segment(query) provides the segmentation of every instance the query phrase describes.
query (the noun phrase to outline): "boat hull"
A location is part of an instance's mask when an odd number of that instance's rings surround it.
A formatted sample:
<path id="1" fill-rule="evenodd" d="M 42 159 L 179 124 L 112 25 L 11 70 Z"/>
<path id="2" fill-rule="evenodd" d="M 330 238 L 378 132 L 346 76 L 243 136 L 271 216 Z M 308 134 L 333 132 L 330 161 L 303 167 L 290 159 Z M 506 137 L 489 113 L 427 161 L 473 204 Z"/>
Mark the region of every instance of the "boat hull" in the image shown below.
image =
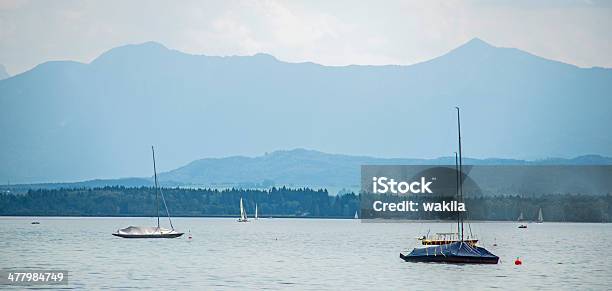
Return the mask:
<path id="1" fill-rule="evenodd" d="M 461 264 L 498 264 L 499 257 L 491 258 L 456 256 L 445 256 L 441 255 L 433 256 L 435 255 L 423 256 L 410 256 L 404 255 L 400 253 L 400 258 L 407 262 L 423 262 L 438 263 Z"/>
<path id="2" fill-rule="evenodd" d="M 185 233 L 177 233 L 157 234 L 128 234 L 114 233 L 111 235 L 124 238 L 176 238 L 181 236 Z"/>
<path id="3" fill-rule="evenodd" d="M 408 254 L 406 255 L 400 253 L 400 258 L 407 262 L 423 262 L 461 264 L 496 264 L 499 262 L 499 258 L 484 248 L 470 245 L 465 242 L 457 242 L 455 243 L 424 248 L 416 248 Z"/>

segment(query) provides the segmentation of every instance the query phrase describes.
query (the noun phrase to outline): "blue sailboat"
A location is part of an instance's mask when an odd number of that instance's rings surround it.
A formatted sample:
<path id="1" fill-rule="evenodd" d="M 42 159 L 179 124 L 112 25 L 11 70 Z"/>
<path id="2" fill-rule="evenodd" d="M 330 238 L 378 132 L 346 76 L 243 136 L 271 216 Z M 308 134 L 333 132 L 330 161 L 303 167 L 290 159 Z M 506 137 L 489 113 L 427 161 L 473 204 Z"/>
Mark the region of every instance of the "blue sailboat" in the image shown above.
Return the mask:
<path id="1" fill-rule="evenodd" d="M 400 258 L 408 262 L 427 262 L 477 264 L 498 264 L 499 258 L 484 248 L 475 245 L 471 245 L 464 241 L 459 241 L 457 242 L 432 247 L 420 248 L 416 248 L 407 255 L 400 254 Z"/>
<path id="2" fill-rule="evenodd" d="M 446 263 L 475 264 L 497 264 L 500 258 L 484 248 L 477 245 L 464 237 L 464 221 L 462 213 L 458 212 L 458 234 L 459 240 L 438 245 L 416 248 L 406 255 L 400 253 L 400 258 L 408 262 L 423 262 Z M 463 202 L 463 179 L 459 178 L 462 172 L 461 139 L 459 107 L 456 107 L 457 111 L 458 131 L 459 159 L 456 158 L 457 186 L 457 194 L 460 201 Z"/>

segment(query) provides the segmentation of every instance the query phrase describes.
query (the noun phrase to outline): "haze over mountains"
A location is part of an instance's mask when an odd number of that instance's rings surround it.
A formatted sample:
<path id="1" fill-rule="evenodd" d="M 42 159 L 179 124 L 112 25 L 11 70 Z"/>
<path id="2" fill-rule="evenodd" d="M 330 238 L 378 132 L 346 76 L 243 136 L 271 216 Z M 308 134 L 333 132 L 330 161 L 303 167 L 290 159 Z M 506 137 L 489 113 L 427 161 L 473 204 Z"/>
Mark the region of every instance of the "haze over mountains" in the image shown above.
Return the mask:
<path id="1" fill-rule="evenodd" d="M 541 58 L 516 49 L 495 47 L 475 39 L 435 60 L 408 66 L 362 66 L 328 67 L 310 63 L 286 63 L 264 54 L 242 57 L 218 57 L 191 55 L 168 49 L 156 42 L 114 48 L 88 64 L 67 61 L 44 63 L 29 71 L 0 81 L 0 130 L 2 134 L 0 145 L 0 179 L 18 183 L 86 180 L 96 178 L 148 176 L 150 172 L 150 144 L 156 145 L 161 171 L 168 171 L 202 157 L 219 157 L 239 154 L 253 156 L 270 150 L 303 147 L 329 152 L 368 156 L 430 158 L 452 155 L 456 142 L 455 105 L 461 106 L 465 155 L 475 157 L 504 157 L 522 159 L 581 156 L 587 154 L 612 155 L 612 136 L 608 130 L 612 120 L 612 69 L 581 68 Z"/>

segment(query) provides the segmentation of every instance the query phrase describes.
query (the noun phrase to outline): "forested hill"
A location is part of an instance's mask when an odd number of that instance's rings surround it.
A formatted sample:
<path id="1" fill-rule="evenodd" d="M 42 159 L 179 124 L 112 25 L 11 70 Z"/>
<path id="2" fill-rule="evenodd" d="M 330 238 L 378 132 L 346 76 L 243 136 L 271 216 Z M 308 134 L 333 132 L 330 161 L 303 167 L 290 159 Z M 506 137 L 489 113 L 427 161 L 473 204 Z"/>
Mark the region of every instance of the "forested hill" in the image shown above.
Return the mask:
<path id="1" fill-rule="evenodd" d="M 359 196 L 351 193 L 343 195 L 330 196 L 326 190 L 315 190 L 306 188 L 292 189 L 282 187 L 265 190 L 247 190 L 233 189 L 225 190 L 164 188 L 163 193 L 172 216 L 224 216 L 237 217 L 239 213 L 239 198 L 243 198 L 247 213 L 252 217 L 256 203 L 260 217 L 280 216 L 289 217 L 309 217 L 352 218 L 359 209 Z M 47 189 L 31 190 L 25 194 L 0 194 L 0 216 L 155 216 L 155 200 L 154 189 L 145 187 L 105 187 L 89 189 Z M 467 198 L 466 202 L 470 220 L 489 220 L 514 221 L 522 211 L 526 220 L 535 220 L 541 207 L 546 221 L 601 222 L 612 222 L 612 196 L 591 196 L 566 194 L 523 197 L 516 196 Z M 431 215 L 427 216 L 423 211 L 411 215 L 410 219 L 432 219 Z"/>
<path id="2" fill-rule="evenodd" d="M 442 157 L 431 159 L 403 158 L 386 158 L 325 153 L 320 151 L 297 148 L 290 150 L 280 150 L 253 157 L 239 156 L 232 156 L 220 158 L 207 158 L 196 160 L 176 169 L 160 173 L 159 178 L 163 186 L 168 187 L 180 186 L 224 189 L 229 188 L 265 188 L 285 186 L 295 188 L 300 187 L 327 188 L 333 196 L 342 189 L 360 190 L 360 165 L 454 165 L 454 157 Z M 0 185 L 0 192 L 7 191 L 23 193 L 30 189 L 89 188 L 96 188 L 108 186 L 121 186 L 128 187 L 151 186 L 153 182 L 151 177 L 137 178 L 101 179 L 70 183 L 53 183 L 6 185 Z M 464 165 L 520 165 L 524 166 L 541 165 L 612 165 L 612 158 L 596 155 L 585 155 L 572 158 L 554 158 L 534 160 L 491 158 L 484 159 L 464 158 Z"/>
<path id="3" fill-rule="evenodd" d="M 291 150 L 281 150 L 254 157 L 235 156 L 222 158 L 207 158 L 194 161 L 186 165 L 159 175 L 160 180 L 167 185 L 202 185 L 211 186 L 217 184 L 250 188 L 257 186 L 266 186 L 277 185 L 318 187 L 359 188 L 361 165 L 451 165 L 455 163 L 454 157 L 442 157 L 431 159 L 407 158 L 385 158 L 325 153 L 318 151 L 298 148 Z M 464 165 L 520 165 L 524 166 L 545 165 L 612 165 L 612 158 L 596 155 L 585 155 L 567 159 L 563 158 L 554 158 L 534 160 L 491 158 L 484 159 L 464 158 Z"/>

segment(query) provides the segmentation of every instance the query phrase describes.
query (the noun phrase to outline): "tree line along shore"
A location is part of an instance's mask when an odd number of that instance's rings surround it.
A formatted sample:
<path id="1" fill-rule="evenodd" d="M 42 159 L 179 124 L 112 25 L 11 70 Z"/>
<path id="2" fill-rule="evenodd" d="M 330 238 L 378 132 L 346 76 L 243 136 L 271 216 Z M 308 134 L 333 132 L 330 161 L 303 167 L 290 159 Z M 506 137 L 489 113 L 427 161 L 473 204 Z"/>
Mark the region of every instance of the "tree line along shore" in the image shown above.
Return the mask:
<path id="1" fill-rule="evenodd" d="M 237 216 L 239 212 L 239 201 L 242 196 L 248 214 L 253 215 L 256 203 L 260 217 L 294 217 L 353 218 L 355 213 L 360 211 L 360 198 L 358 194 L 329 195 L 328 191 L 324 189 L 275 187 L 268 189 L 209 189 L 161 188 L 172 216 L 198 217 L 215 216 Z M 22 194 L 0 193 L 0 215 L 5 216 L 155 216 L 155 189 L 148 187 L 117 187 L 44 189 L 30 190 Z M 558 222 L 612 222 L 612 194 L 600 196 L 575 194 L 545 195 L 469 197 L 464 198 L 468 211 L 467 217 L 472 220 L 515 221 L 521 212 L 526 220 L 536 220 L 540 207 L 543 212 L 545 221 Z M 419 212 L 409 214 L 411 219 L 441 219 L 431 213 Z"/>

